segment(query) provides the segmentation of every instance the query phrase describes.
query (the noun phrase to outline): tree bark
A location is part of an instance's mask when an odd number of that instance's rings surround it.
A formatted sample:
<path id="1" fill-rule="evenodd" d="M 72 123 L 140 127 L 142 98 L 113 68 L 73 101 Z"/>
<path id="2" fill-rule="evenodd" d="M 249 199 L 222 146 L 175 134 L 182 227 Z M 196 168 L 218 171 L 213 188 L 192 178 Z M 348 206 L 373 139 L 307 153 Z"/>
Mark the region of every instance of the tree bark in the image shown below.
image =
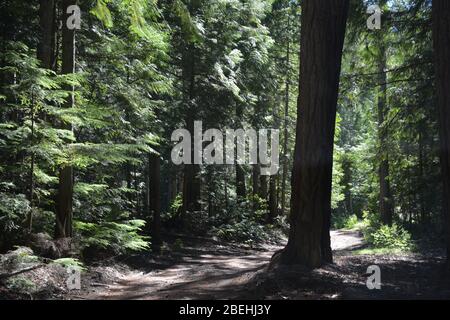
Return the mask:
<path id="1" fill-rule="evenodd" d="M 150 210 L 150 214 L 153 218 L 151 228 L 151 240 L 152 246 L 154 250 L 159 251 L 162 242 L 161 235 L 161 218 L 160 214 L 161 208 L 161 192 L 160 169 L 160 159 L 159 155 L 151 154 L 149 156 L 149 172 L 150 190 L 149 195 L 150 201 L 149 206 Z"/>
<path id="2" fill-rule="evenodd" d="M 288 243 L 281 255 L 281 263 L 288 264 L 297 264 L 312 268 L 317 267 L 332 261 L 329 230 L 330 226 L 332 173 L 334 136 L 342 52 L 349 4 L 349 0 L 306 0 L 302 1 L 301 32 L 300 71 L 299 95 L 297 111 L 297 119 L 296 140 L 292 178 L 292 193 L 290 221 L 291 226 Z"/>
<path id="3" fill-rule="evenodd" d="M 236 170 L 236 192 L 238 200 L 239 201 L 244 201 L 246 197 L 246 189 L 245 172 L 242 166 L 243 165 L 236 164 L 235 168 Z"/>
<path id="4" fill-rule="evenodd" d="M 261 199 L 267 200 L 268 191 L 267 184 L 267 176 L 263 175 L 260 175 L 260 182 L 259 191 L 259 195 Z"/>
<path id="5" fill-rule="evenodd" d="M 287 155 L 288 141 L 288 127 L 289 107 L 289 103 L 290 97 L 289 93 L 290 87 L 290 38 L 288 38 L 287 46 L 286 51 L 286 83 L 285 94 L 284 117 L 284 131 L 283 152 L 282 156 L 283 166 L 282 178 L 281 195 L 281 213 L 283 214 L 285 213 L 286 197 L 287 173 L 288 169 L 288 159 Z M 290 16 L 288 16 L 288 31 L 290 27 Z"/>
<path id="6" fill-rule="evenodd" d="M 37 57 L 41 62 L 41 66 L 44 68 L 51 69 L 53 60 L 54 48 L 54 0 L 40 0 L 39 15 L 39 21 L 41 32 L 40 39 L 37 52 Z"/>
<path id="7" fill-rule="evenodd" d="M 269 206 L 268 223 L 273 223 L 278 214 L 277 193 L 277 187 L 276 189 L 277 183 L 277 175 L 272 175 L 271 177 L 270 175 L 269 190 Z"/>
<path id="8" fill-rule="evenodd" d="M 450 55 L 450 2 L 447 0 L 433 0 L 432 9 L 433 31 L 434 55 L 436 78 L 436 84 L 439 110 L 440 142 L 440 151 L 441 165 L 443 184 L 443 212 L 446 223 L 447 241 L 447 266 L 450 267 L 450 201 L 450 156 L 449 152 L 450 148 L 450 65 L 449 61 Z"/>
<path id="9" fill-rule="evenodd" d="M 73 168 L 69 165 L 60 168 L 59 177 L 59 183 L 56 201 L 56 228 L 55 237 L 57 238 L 72 237 L 72 225 L 73 213 L 72 209 L 73 199 Z M 63 14 L 62 33 L 62 74 L 70 74 L 75 72 L 75 31 L 67 28 L 66 23 L 69 16 L 66 12 L 68 6 L 76 4 L 76 0 L 63 0 L 62 5 Z M 65 105 L 66 108 L 72 108 L 74 104 L 73 86 L 67 88 L 72 92 L 67 99 Z M 69 124 L 64 126 L 65 129 L 72 130 L 72 126 Z"/>
<path id="10" fill-rule="evenodd" d="M 389 178 L 389 159 L 387 149 L 387 128 L 384 127 L 384 123 L 388 112 L 387 101 L 387 87 L 386 64 L 386 49 L 383 40 L 383 35 L 380 31 L 378 39 L 379 54 L 378 61 L 379 84 L 378 101 L 378 131 L 380 148 L 379 153 L 380 157 L 379 172 L 379 208 L 382 222 L 388 225 L 392 225 L 393 215 L 393 211 L 391 190 Z"/>
<path id="11" fill-rule="evenodd" d="M 184 168 L 183 191 L 183 202 L 181 215 L 183 225 L 186 221 L 188 212 L 201 210 L 199 202 L 200 198 L 200 181 L 199 177 L 200 169 L 198 164 L 194 164 L 194 123 L 196 119 L 196 107 L 194 104 L 194 99 L 196 94 L 195 89 L 195 44 L 189 44 L 183 55 L 183 68 L 184 98 L 186 106 L 187 114 L 186 120 L 187 124 L 187 129 L 191 135 L 191 164 L 185 164 Z"/>

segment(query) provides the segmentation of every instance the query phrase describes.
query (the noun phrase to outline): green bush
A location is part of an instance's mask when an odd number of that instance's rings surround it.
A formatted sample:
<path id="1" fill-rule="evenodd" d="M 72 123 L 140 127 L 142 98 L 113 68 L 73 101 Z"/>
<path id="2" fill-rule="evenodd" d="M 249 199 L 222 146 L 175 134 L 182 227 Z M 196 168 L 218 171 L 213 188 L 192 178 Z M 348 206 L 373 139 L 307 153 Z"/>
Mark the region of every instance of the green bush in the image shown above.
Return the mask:
<path id="1" fill-rule="evenodd" d="M 364 212 L 363 217 L 363 226 L 364 224 L 363 233 L 366 241 L 375 248 L 392 249 L 403 251 L 413 249 L 413 244 L 411 238 L 411 234 L 401 226 L 395 223 L 390 226 L 381 224 L 381 219 L 378 213 L 374 214 L 369 214 L 368 212 Z"/>
<path id="2" fill-rule="evenodd" d="M 334 215 L 332 218 L 332 225 L 334 229 L 354 229 L 358 223 L 358 217 L 354 214 L 349 216 L 345 215 Z"/>
<path id="3" fill-rule="evenodd" d="M 15 276 L 17 277 L 12 277 L 7 280 L 6 283 L 6 288 L 12 291 L 13 292 L 20 294 L 34 294 L 37 290 L 37 285 L 31 280 L 23 276 Z"/>
<path id="4" fill-rule="evenodd" d="M 59 265 L 65 268 L 71 267 L 78 270 L 82 271 L 86 270 L 83 263 L 78 260 L 79 259 L 71 258 L 61 258 L 59 259 L 53 260 L 52 263 Z"/>
<path id="5" fill-rule="evenodd" d="M 74 228 L 79 236 L 79 241 L 81 249 L 90 248 L 108 249 L 116 253 L 124 253 L 128 251 L 138 251 L 150 248 L 149 247 L 149 237 L 140 235 L 139 233 L 145 225 L 145 221 L 141 220 L 128 220 L 120 223 L 114 222 L 91 223 L 78 221 L 74 221 Z"/>
<path id="6" fill-rule="evenodd" d="M 244 219 L 236 223 L 230 224 L 225 224 L 220 226 L 213 229 L 213 233 L 220 238 L 227 241 L 234 241 L 246 243 L 260 242 L 266 239 L 268 235 L 265 231 L 263 226 L 254 221 L 248 219 Z"/>
<path id="7" fill-rule="evenodd" d="M 396 224 L 391 225 L 393 226 L 383 225 L 372 233 L 368 238 L 368 241 L 378 248 L 384 248 L 397 249 L 404 250 L 411 249 L 412 245 L 410 233 Z"/>

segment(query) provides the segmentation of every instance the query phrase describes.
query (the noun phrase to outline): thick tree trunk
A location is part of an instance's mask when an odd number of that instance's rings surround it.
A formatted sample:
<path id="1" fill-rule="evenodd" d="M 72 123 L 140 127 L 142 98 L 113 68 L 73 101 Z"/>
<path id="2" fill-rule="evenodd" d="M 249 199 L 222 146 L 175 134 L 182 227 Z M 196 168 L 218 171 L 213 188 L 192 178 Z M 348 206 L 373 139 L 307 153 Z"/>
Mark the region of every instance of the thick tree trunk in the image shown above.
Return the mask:
<path id="1" fill-rule="evenodd" d="M 380 157 L 379 172 L 379 208 L 382 222 L 388 225 L 392 225 L 393 213 L 392 198 L 389 177 L 389 161 L 387 149 L 387 129 L 383 126 L 388 112 L 387 99 L 387 87 L 386 64 L 386 50 L 382 38 L 383 36 L 380 32 L 378 43 L 380 54 L 378 58 L 379 87 L 378 98 L 378 131 L 380 147 L 379 153 Z"/>
<path id="2" fill-rule="evenodd" d="M 159 251 L 160 246 L 162 242 L 161 237 L 161 218 L 160 214 L 161 208 L 161 197 L 160 164 L 160 159 L 159 155 L 151 154 L 149 156 L 149 169 L 150 193 L 149 191 L 150 199 L 149 207 L 150 209 L 150 214 L 153 218 L 151 228 L 151 240 L 152 246 L 154 250 Z"/>
<path id="3" fill-rule="evenodd" d="M 40 0 L 39 13 L 40 39 L 37 50 L 37 57 L 41 64 L 41 68 L 51 69 L 52 65 L 54 49 L 54 13 L 55 9 L 53 0 Z M 32 232 L 33 218 L 34 192 L 35 186 L 34 172 L 35 164 L 35 154 L 34 151 L 31 155 L 30 176 L 30 186 L 29 199 L 31 208 L 28 220 L 29 231 Z M 34 146 L 35 126 L 35 112 L 34 99 L 32 99 L 31 122 L 31 145 Z"/>
<path id="4" fill-rule="evenodd" d="M 37 52 L 37 57 L 41 62 L 41 66 L 44 68 L 51 69 L 53 60 L 54 48 L 54 0 L 40 0 L 39 15 L 39 21 L 41 32 L 41 34 Z"/>
<path id="5" fill-rule="evenodd" d="M 304 0 L 302 4 L 301 29 L 300 76 L 296 140 L 293 171 L 292 176 L 291 225 L 288 243 L 281 255 L 281 262 L 287 264 L 297 264 L 315 268 L 332 261 L 329 230 L 331 212 L 331 194 L 334 136 L 342 52 L 345 33 L 349 1 L 343 0 Z"/>
<path id="6" fill-rule="evenodd" d="M 59 174 L 59 183 L 56 201 L 56 231 L 55 238 L 72 237 L 72 222 L 73 214 L 72 210 L 73 198 L 73 168 L 70 166 L 61 167 Z M 67 28 L 66 23 L 65 23 L 70 15 L 66 13 L 66 8 L 71 5 L 76 4 L 76 0 L 63 0 L 62 5 L 63 14 L 62 33 L 62 73 L 65 74 L 75 73 L 75 31 Z M 73 107 L 74 101 L 73 90 L 74 90 L 73 86 L 69 88 L 72 92 L 67 99 L 65 106 L 67 109 Z M 72 129 L 71 125 L 66 125 L 65 129 L 71 130 Z"/>
<path id="7" fill-rule="evenodd" d="M 435 58 L 436 83 L 439 111 L 440 140 L 441 148 L 441 163 L 444 192 L 443 197 L 443 212 L 446 223 L 447 239 L 447 265 L 450 267 L 450 180 L 450 83 L 450 64 L 449 60 L 450 56 L 450 1 L 446 0 L 433 0 L 432 18 L 433 20 L 433 35 Z"/>

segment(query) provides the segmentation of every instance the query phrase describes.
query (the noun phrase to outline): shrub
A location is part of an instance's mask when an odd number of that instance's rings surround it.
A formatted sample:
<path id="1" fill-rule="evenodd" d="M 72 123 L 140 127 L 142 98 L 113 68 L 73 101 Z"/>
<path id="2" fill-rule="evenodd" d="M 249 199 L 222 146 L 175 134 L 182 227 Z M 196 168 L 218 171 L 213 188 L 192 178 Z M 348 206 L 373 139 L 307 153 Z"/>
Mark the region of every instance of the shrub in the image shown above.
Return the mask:
<path id="1" fill-rule="evenodd" d="M 78 270 L 83 271 L 85 270 L 84 264 L 77 259 L 73 258 L 62 258 L 54 260 L 53 259 L 52 263 L 59 265 L 65 268 L 71 267 Z"/>
<path id="2" fill-rule="evenodd" d="M 357 216 L 353 214 L 349 216 L 345 215 L 334 215 L 332 218 L 332 224 L 334 229 L 351 229 L 355 228 L 359 221 L 358 220 Z"/>
<path id="3" fill-rule="evenodd" d="M 249 244 L 255 242 L 260 242 L 266 239 L 266 233 L 264 230 L 263 226 L 253 221 L 246 219 L 241 221 L 234 224 L 225 224 L 213 229 L 213 233 L 214 233 L 220 238 L 227 241 L 234 241 L 241 242 Z"/>
<path id="4" fill-rule="evenodd" d="M 375 247 L 380 248 L 385 248 L 405 250 L 411 249 L 412 246 L 410 233 L 396 224 L 391 225 L 393 226 L 383 225 L 370 235 L 369 240 Z"/>
<path id="5" fill-rule="evenodd" d="M 139 234 L 146 222 L 142 220 L 128 220 L 120 223 L 114 222 L 91 223 L 78 221 L 74 221 L 74 227 L 79 236 L 79 243 L 82 249 L 88 248 L 95 249 L 105 249 L 112 250 L 115 254 L 124 253 L 127 251 L 138 251 L 150 248 L 149 247 L 149 237 L 143 236 Z"/>
<path id="6" fill-rule="evenodd" d="M 20 294 L 30 294 L 28 295 L 34 294 L 37 290 L 37 286 L 34 282 L 27 278 L 22 276 L 15 276 L 17 277 L 12 277 L 7 280 L 6 283 L 6 288 L 12 291 L 13 292 Z"/>

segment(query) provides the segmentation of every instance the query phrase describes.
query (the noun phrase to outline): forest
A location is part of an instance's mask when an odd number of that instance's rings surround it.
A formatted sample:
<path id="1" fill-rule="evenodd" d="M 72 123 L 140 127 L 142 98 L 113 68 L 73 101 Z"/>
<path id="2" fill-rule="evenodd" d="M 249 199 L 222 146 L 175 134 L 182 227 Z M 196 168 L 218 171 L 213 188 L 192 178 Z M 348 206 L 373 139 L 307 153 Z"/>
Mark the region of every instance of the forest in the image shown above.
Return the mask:
<path id="1" fill-rule="evenodd" d="M 0 300 L 220 299 L 293 300 L 314 299 L 450 299 L 450 0 L 0 0 Z"/>

